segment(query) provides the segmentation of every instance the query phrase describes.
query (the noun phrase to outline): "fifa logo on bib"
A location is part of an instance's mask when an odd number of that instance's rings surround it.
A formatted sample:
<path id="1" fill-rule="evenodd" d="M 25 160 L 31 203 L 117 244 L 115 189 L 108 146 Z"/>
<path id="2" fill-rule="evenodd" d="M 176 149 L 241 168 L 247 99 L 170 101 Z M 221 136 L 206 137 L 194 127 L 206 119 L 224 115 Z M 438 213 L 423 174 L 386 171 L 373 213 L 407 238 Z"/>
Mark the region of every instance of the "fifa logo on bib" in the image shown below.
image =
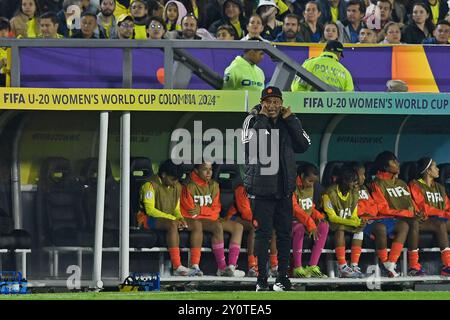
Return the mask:
<path id="1" fill-rule="evenodd" d="M 211 195 L 204 195 L 206 196 L 200 195 L 195 195 L 194 198 L 194 202 L 200 206 L 208 206 L 212 205 L 213 201 Z"/>
<path id="2" fill-rule="evenodd" d="M 342 208 L 339 212 L 339 216 L 344 219 L 352 217 L 351 216 L 351 212 L 350 208 L 345 208 L 345 210 L 343 209 Z"/>
<path id="3" fill-rule="evenodd" d="M 368 200 L 369 198 L 369 196 L 366 190 L 359 190 L 359 199 L 362 200 Z"/>
<path id="4" fill-rule="evenodd" d="M 400 187 L 390 188 L 386 188 L 387 191 L 390 197 L 401 198 L 399 197 L 408 196 L 411 194 L 408 191 L 403 188 L 404 187 L 398 186 Z"/>
<path id="5" fill-rule="evenodd" d="M 313 205 L 313 203 L 311 199 L 309 198 L 305 198 L 307 199 L 301 199 L 300 202 L 301 200 L 301 205 L 303 210 L 307 210 L 311 208 Z"/>
<path id="6" fill-rule="evenodd" d="M 439 193 L 435 193 L 429 192 L 427 191 L 426 193 L 427 199 L 429 202 L 434 203 L 444 202 L 444 200 L 441 194 Z"/>

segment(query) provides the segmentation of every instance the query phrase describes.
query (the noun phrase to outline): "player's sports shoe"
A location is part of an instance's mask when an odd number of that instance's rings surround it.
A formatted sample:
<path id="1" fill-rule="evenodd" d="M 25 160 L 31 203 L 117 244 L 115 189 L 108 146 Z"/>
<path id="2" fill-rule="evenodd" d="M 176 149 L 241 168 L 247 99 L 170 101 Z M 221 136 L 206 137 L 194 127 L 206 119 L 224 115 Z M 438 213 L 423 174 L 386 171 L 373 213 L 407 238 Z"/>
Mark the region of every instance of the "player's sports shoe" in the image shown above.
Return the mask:
<path id="1" fill-rule="evenodd" d="M 422 266 L 417 267 L 419 268 L 409 268 L 408 271 L 408 276 L 416 277 L 417 276 L 425 276 L 426 274 Z"/>
<path id="2" fill-rule="evenodd" d="M 384 268 L 388 271 L 388 277 L 393 278 L 399 277 L 400 275 L 396 270 L 396 264 L 392 262 L 384 262 L 383 264 Z"/>
<path id="3" fill-rule="evenodd" d="M 353 269 L 346 264 L 345 265 L 339 266 L 338 270 L 339 272 L 339 277 L 342 278 L 355 278 L 358 276 L 354 273 Z"/>
<path id="4" fill-rule="evenodd" d="M 269 285 L 267 279 L 258 279 L 257 282 L 256 287 L 256 291 L 270 291 Z"/>
<path id="5" fill-rule="evenodd" d="M 326 274 L 322 273 L 319 267 L 320 266 L 314 265 L 312 266 L 307 266 L 305 267 L 306 271 L 310 276 L 310 277 L 319 278 L 328 278 L 328 276 Z"/>
<path id="6" fill-rule="evenodd" d="M 269 272 L 269 276 L 275 278 L 278 276 L 278 266 L 271 266 Z"/>
<path id="7" fill-rule="evenodd" d="M 301 267 L 297 267 L 293 269 L 293 276 L 297 278 L 310 278 L 311 276 L 311 275 L 306 269 L 306 268 Z"/>
<path id="8" fill-rule="evenodd" d="M 441 276 L 450 277 L 450 265 L 449 267 L 445 267 L 445 265 L 441 270 L 440 276 L 441 274 Z"/>
<path id="9" fill-rule="evenodd" d="M 216 274 L 218 275 L 216 276 L 235 277 L 245 277 L 245 272 L 241 270 L 237 270 L 235 265 L 230 265 L 223 269 L 218 269 Z"/>
<path id="10" fill-rule="evenodd" d="M 285 277 L 277 278 L 273 286 L 273 291 L 281 292 L 282 291 L 288 291 L 290 290 L 292 286 L 290 281 L 288 277 L 286 275 Z"/>
<path id="11" fill-rule="evenodd" d="M 192 270 L 182 265 L 180 265 L 177 269 L 173 271 L 173 275 L 176 276 L 187 276 L 190 272 Z"/>
<path id="12" fill-rule="evenodd" d="M 364 276 L 364 275 L 359 267 L 360 266 L 354 265 L 351 266 L 351 267 L 354 273 L 356 278 L 363 278 Z"/>
<path id="13" fill-rule="evenodd" d="M 249 277 L 257 277 L 258 275 L 258 271 L 256 266 L 255 266 L 253 267 L 252 267 L 248 270 L 247 275 Z"/>
<path id="14" fill-rule="evenodd" d="M 203 276 L 203 272 L 200 269 L 198 265 L 195 264 L 191 266 L 190 271 L 188 275 L 189 276 Z"/>

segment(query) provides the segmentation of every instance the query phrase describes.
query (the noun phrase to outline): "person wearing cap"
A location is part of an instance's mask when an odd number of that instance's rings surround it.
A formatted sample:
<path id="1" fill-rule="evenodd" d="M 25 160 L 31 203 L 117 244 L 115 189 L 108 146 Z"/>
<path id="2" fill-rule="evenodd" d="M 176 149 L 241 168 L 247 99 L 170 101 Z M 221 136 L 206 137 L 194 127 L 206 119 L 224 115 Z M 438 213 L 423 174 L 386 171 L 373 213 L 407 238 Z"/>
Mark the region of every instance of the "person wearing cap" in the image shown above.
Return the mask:
<path id="1" fill-rule="evenodd" d="M 408 88 L 407 83 L 402 80 L 389 80 L 386 84 L 387 88 L 387 92 L 408 92 Z"/>
<path id="2" fill-rule="evenodd" d="M 244 37 L 247 32 L 246 28 L 248 21 L 244 16 L 244 10 L 242 2 L 239 0 L 225 0 L 222 7 L 222 18 L 212 23 L 208 30 L 212 34 L 216 34 L 218 27 L 225 24 L 232 26 L 235 32 L 235 40 L 239 40 Z"/>
<path id="3" fill-rule="evenodd" d="M 273 228 L 275 229 L 278 253 L 278 274 L 272 290 L 277 291 L 283 291 L 291 289 L 291 284 L 287 274 L 291 247 L 291 236 L 293 209 L 292 196 L 296 186 L 296 166 L 295 153 L 303 153 L 308 149 L 311 143 L 310 138 L 303 129 L 300 120 L 291 111 L 290 107 L 284 107 L 281 90 L 277 87 L 269 86 L 262 91 L 260 104 L 254 107 L 243 123 L 242 141 L 245 146 L 246 162 L 243 183 L 250 200 L 253 214 L 253 224 L 255 228 L 255 252 L 258 262 L 258 275 L 256 287 L 256 291 L 269 291 L 267 263 L 269 246 Z M 265 146 L 271 155 L 276 168 L 269 168 L 266 161 L 260 158 L 260 154 Z M 258 155 L 251 152 L 255 149 L 259 149 Z M 276 145 L 276 151 L 273 150 L 274 138 Z M 263 140 L 259 137 L 268 137 Z"/>
<path id="4" fill-rule="evenodd" d="M 264 88 L 265 78 L 264 72 L 258 65 L 262 60 L 264 56 L 264 51 L 253 49 L 245 49 L 243 56 L 237 56 L 228 67 L 224 70 L 224 81 L 223 90 L 243 90 L 256 91 L 260 92 Z M 256 38 L 252 38 L 248 41 L 260 41 Z"/>
<path id="5" fill-rule="evenodd" d="M 332 40 L 327 42 L 324 51 L 317 57 L 308 59 L 303 63 L 302 67 L 329 85 L 333 86 L 343 91 L 354 91 L 353 79 L 350 73 L 339 61 L 343 54 L 344 46 L 338 41 Z M 291 85 L 291 91 L 314 91 L 311 85 L 308 84 L 297 75 Z"/>
<path id="6" fill-rule="evenodd" d="M 113 35 L 112 39 L 133 39 L 134 37 L 134 20 L 132 16 L 127 14 L 123 14 L 117 18 L 117 31 L 115 35 Z"/>
<path id="7" fill-rule="evenodd" d="M 280 11 L 274 0 L 261 0 L 258 5 L 257 10 L 256 8 L 256 13 L 260 15 L 263 21 L 264 29 L 261 35 L 264 39 L 271 41 L 275 40 L 278 34 L 282 32 L 283 22 L 277 20 L 276 18 Z"/>

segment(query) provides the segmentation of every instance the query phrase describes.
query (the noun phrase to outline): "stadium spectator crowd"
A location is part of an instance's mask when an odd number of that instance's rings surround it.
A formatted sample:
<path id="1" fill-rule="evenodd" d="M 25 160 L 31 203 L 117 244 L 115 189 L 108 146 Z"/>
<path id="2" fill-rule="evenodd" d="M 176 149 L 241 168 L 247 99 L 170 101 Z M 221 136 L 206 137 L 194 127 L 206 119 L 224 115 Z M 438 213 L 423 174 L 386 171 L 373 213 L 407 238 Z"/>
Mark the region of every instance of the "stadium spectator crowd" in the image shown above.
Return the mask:
<path id="1" fill-rule="evenodd" d="M 259 38 L 264 41 L 279 42 L 316 43 L 337 40 L 343 43 L 388 44 L 449 44 L 450 32 L 450 20 L 448 2 L 444 0 L 319 0 L 313 1 L 251 0 L 125 0 L 0 0 L 0 26 L 8 37 L 27 38 L 74 38 L 97 39 L 165 39 L 246 40 L 250 38 Z"/>

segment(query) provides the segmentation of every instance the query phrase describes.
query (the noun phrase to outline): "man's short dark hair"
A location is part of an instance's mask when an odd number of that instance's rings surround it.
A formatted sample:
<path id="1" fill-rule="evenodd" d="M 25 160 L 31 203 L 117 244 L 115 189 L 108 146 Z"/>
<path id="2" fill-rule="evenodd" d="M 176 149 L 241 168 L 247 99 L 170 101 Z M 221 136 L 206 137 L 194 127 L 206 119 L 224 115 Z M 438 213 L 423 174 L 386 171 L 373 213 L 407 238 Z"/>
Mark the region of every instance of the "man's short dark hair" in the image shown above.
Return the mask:
<path id="1" fill-rule="evenodd" d="M 291 13 L 287 14 L 284 18 L 284 21 L 288 18 L 296 19 L 298 24 L 300 24 L 300 17 L 298 15 Z"/>
<path id="2" fill-rule="evenodd" d="M 39 17 L 39 20 L 46 19 L 50 19 L 53 24 L 55 25 L 59 23 L 56 13 L 52 12 L 47 12 L 43 14 Z"/>
<path id="3" fill-rule="evenodd" d="M 377 156 L 374 162 L 374 163 L 376 170 L 381 171 L 386 171 L 386 170 L 389 166 L 389 161 L 392 160 L 397 160 L 397 158 L 393 152 L 389 151 L 384 151 L 377 155 Z"/>
<path id="4" fill-rule="evenodd" d="M 184 16 L 182 18 L 180 22 L 181 24 L 182 25 L 185 18 L 191 17 L 191 18 L 195 19 L 197 25 L 198 27 L 198 20 L 193 13 L 189 13 Z"/>
<path id="5" fill-rule="evenodd" d="M 439 25 L 446 25 L 450 27 L 450 22 L 446 20 L 439 20 L 436 25 L 436 27 Z"/>
<path id="6" fill-rule="evenodd" d="M 352 5 L 358 5 L 360 13 L 365 14 L 366 10 L 366 7 L 363 1 L 357 0 L 349 0 L 346 7 L 347 8 Z"/>
<path id="7" fill-rule="evenodd" d="M 182 174 L 181 169 L 182 168 L 178 165 L 174 164 L 172 160 L 170 159 L 167 160 L 165 160 L 159 167 L 158 171 L 158 175 L 161 176 L 163 172 L 164 173 L 169 176 L 175 177 L 179 180 Z"/>
<path id="8" fill-rule="evenodd" d="M 315 5 L 317 8 L 319 12 L 321 12 L 321 8 L 319 2 L 315 1 L 308 1 L 305 5 L 305 9 L 306 7 L 306 5 L 311 4 Z"/>
<path id="9" fill-rule="evenodd" d="M 391 11 L 393 9 L 392 4 L 390 1 L 391 0 L 377 0 L 377 2 L 379 2 L 388 3 L 390 8 Z"/>
<path id="10" fill-rule="evenodd" d="M 99 3 L 100 7 L 101 6 L 104 0 L 100 0 Z M 114 5 L 115 7 L 116 5 L 116 1 L 113 1 Z"/>
<path id="11" fill-rule="evenodd" d="M 165 31 L 167 31 L 167 27 L 165 22 L 161 17 L 157 16 L 151 16 L 148 21 L 149 21 L 149 26 L 148 24 L 147 29 L 150 25 L 152 21 L 156 21 L 160 23 L 163 27 Z"/>
<path id="12" fill-rule="evenodd" d="M 81 18 L 88 16 L 92 17 L 96 20 L 97 20 L 97 16 L 93 13 L 89 12 L 84 12 L 81 14 Z"/>
<path id="13" fill-rule="evenodd" d="M 235 37 L 236 33 L 234 28 L 231 26 L 227 24 L 222 24 L 224 25 L 220 25 L 217 29 L 216 34 L 217 36 L 217 33 L 221 30 L 225 30 L 229 32 L 232 37 Z"/>
<path id="14" fill-rule="evenodd" d="M 8 19 L 3 17 L 0 17 L 0 30 L 6 30 L 10 31 L 11 29 L 11 27 Z"/>

